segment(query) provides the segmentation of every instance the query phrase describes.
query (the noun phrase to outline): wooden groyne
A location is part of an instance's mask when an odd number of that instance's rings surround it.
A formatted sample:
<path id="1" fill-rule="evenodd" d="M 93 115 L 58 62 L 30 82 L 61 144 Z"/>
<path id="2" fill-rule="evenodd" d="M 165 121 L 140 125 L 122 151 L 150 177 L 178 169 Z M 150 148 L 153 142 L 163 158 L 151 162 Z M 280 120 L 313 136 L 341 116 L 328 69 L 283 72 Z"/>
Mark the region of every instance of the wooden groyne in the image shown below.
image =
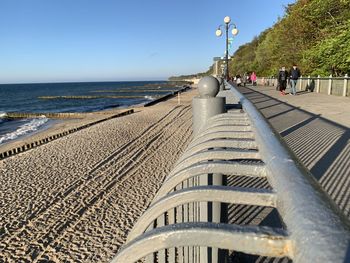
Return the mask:
<path id="1" fill-rule="evenodd" d="M 171 92 L 178 91 L 175 89 L 149 89 L 137 90 L 121 89 L 119 89 L 114 90 L 101 90 L 89 91 L 92 93 L 138 93 L 155 92 Z"/>
<path id="2" fill-rule="evenodd" d="M 114 99 L 127 98 L 142 98 L 145 96 L 139 96 L 141 95 L 135 96 L 127 96 L 109 95 L 105 95 L 103 96 L 39 96 L 38 99 L 48 100 L 63 99 L 77 99 L 81 100 L 90 99 L 101 99 L 110 98 Z"/>
<path id="3" fill-rule="evenodd" d="M 19 112 L 12 112 L 6 113 L 6 118 L 10 119 L 25 118 L 39 118 L 44 117 L 52 119 L 81 119 L 85 118 L 89 115 L 108 115 L 112 114 L 108 111 L 99 111 L 97 112 L 93 112 L 85 113 L 87 112 L 81 113 L 39 113 Z"/>
<path id="4" fill-rule="evenodd" d="M 183 87 L 183 88 L 166 95 L 156 99 L 148 103 L 144 104 L 144 107 L 146 107 L 154 105 L 160 102 L 164 101 L 173 97 L 179 93 L 184 92 L 190 89 L 191 89 L 191 87 L 186 85 L 186 86 Z"/>
<path id="5" fill-rule="evenodd" d="M 134 113 L 134 109 L 131 109 L 126 111 L 113 115 L 109 117 L 105 118 L 86 124 L 79 127 L 70 129 L 47 137 L 30 143 L 27 143 L 23 145 L 7 151 L 3 152 L 0 153 L 0 160 L 4 159 L 6 158 L 29 150 L 47 143 L 57 139 L 73 133 L 78 131 L 92 126 L 105 121 L 116 118 Z"/>
<path id="6" fill-rule="evenodd" d="M 85 118 L 87 113 L 41 113 L 19 112 L 8 112 L 10 113 L 6 113 L 6 117 L 10 119 L 21 118 L 38 118 L 45 117 L 53 119 L 78 119 Z M 186 91 L 191 88 L 188 86 L 184 86 L 184 87 L 178 90 L 173 91 L 170 93 L 144 104 L 145 107 L 151 106 L 160 102 L 171 98 L 179 93 Z M 100 112 L 93 112 L 93 114 L 110 114 L 110 112 L 98 111 Z M 56 97 L 52 97 L 52 99 L 54 98 Z"/>
<path id="7" fill-rule="evenodd" d="M 130 114 L 135 112 L 133 108 L 129 110 L 125 111 L 100 120 L 89 123 L 79 127 L 70 129 L 66 131 L 56 134 L 50 136 L 30 143 L 28 143 L 10 150 L 0 153 L 0 160 L 1 160 L 14 155 L 34 148 L 70 134 L 97 124 L 111 119 L 116 118 Z M 56 119 L 65 118 L 82 118 L 86 117 L 86 113 L 19 113 L 13 112 L 11 113 L 7 113 L 7 118 L 36 118 L 44 116 L 50 118 L 58 118 Z M 151 106 L 171 98 L 175 96 L 179 93 L 184 92 L 192 88 L 189 86 L 184 86 L 183 88 L 178 90 L 145 104 L 144 103 L 144 107 Z M 98 112 L 98 114 L 110 114 L 107 112 Z"/>
<path id="8" fill-rule="evenodd" d="M 45 117 L 55 119 L 65 119 L 70 118 L 74 119 L 74 118 L 78 119 L 86 117 L 86 113 L 38 113 L 18 112 L 8 112 L 10 113 L 6 113 L 6 117 L 10 119 L 21 118 L 36 118 Z"/>

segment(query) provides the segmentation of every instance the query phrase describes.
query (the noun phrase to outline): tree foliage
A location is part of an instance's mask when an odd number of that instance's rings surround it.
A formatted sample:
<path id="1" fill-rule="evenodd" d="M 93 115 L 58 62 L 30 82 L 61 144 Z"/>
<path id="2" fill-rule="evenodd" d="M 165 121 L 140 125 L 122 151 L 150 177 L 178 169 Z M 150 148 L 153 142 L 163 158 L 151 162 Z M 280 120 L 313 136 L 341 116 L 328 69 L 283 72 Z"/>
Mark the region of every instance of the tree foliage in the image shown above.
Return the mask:
<path id="1" fill-rule="evenodd" d="M 252 41 L 238 48 L 233 57 L 230 67 L 230 74 L 242 74 L 248 71 L 256 71 L 258 75 L 268 75 L 275 74 L 281 66 L 291 67 L 294 62 L 301 68 L 303 74 L 319 75 L 327 75 L 332 74 L 336 76 L 350 73 L 350 0 L 300 0 L 286 7 L 285 15 L 271 28 L 263 32 Z"/>
<path id="2" fill-rule="evenodd" d="M 274 26 L 266 30 L 256 37 L 250 42 L 239 47 L 232 57 L 231 61 L 229 65 L 230 75 L 243 74 L 247 72 L 255 71 L 259 76 L 268 76 L 277 74 L 279 68 L 284 66 L 288 69 L 295 63 L 300 68 L 303 75 L 317 75 L 326 76 L 331 74 L 334 76 L 340 76 L 346 74 L 350 74 L 350 0 L 297 0 L 296 3 L 286 6 L 284 16 L 276 22 Z M 212 66 L 206 73 L 200 73 L 200 76 L 213 73 Z"/>

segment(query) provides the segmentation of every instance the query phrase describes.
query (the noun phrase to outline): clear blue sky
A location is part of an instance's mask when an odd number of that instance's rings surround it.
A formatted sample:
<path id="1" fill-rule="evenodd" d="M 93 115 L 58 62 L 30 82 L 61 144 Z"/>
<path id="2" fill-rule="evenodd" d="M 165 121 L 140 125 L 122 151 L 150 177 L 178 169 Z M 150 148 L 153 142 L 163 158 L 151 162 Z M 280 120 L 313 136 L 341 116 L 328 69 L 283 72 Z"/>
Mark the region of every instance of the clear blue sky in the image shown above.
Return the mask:
<path id="1" fill-rule="evenodd" d="M 0 0 L 0 83 L 79 81 L 139 80 L 155 80 L 166 79 L 172 75 L 189 74 L 206 71 L 212 63 L 212 57 L 224 55 L 224 37 L 218 38 L 214 34 L 218 25 L 222 23 L 225 16 L 230 16 L 240 31 L 233 44 L 235 50 L 240 45 L 250 41 L 266 28 L 271 27 L 284 12 L 284 6 L 295 1 L 291 0 L 143 0 L 136 1 L 126 0 Z"/>

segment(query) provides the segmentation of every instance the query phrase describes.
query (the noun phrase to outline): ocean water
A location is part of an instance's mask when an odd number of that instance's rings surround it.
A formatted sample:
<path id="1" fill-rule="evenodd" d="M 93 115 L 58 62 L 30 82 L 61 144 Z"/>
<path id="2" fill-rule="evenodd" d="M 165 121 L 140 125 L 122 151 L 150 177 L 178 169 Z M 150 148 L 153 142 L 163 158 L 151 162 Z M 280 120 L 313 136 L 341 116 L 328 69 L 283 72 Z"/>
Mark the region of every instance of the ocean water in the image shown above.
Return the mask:
<path id="1" fill-rule="evenodd" d="M 6 113 L 11 112 L 26 112 L 37 113 L 60 112 L 91 112 L 105 110 L 113 108 L 119 108 L 146 103 L 158 97 L 163 96 L 179 88 L 164 81 L 139 81 L 137 82 L 95 82 L 73 83 L 47 83 L 25 84 L 0 84 L 0 146 L 11 141 L 32 133 L 49 126 L 53 121 L 43 116 L 39 118 L 31 119 L 22 119 L 10 120 L 6 118 Z"/>

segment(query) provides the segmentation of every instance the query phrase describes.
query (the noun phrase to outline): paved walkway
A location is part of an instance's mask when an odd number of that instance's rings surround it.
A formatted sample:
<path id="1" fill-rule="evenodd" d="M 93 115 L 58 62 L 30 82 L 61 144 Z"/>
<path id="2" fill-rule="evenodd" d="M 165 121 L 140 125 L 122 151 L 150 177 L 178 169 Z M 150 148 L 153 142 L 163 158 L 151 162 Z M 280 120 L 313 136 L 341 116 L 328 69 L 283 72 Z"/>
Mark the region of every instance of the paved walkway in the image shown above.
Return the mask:
<path id="1" fill-rule="evenodd" d="M 247 86 L 238 88 L 242 93 L 253 102 L 274 128 L 275 130 L 279 132 L 291 149 L 310 171 L 340 208 L 346 216 L 350 218 L 350 98 L 325 95 L 324 94 L 301 92 L 296 96 L 287 95 L 283 96 L 273 87 L 251 87 Z"/>
<path id="2" fill-rule="evenodd" d="M 331 95 L 332 96 L 313 92 L 298 92 L 296 96 L 288 95 L 282 96 L 279 92 L 275 90 L 275 87 L 268 87 L 261 86 L 257 87 L 249 87 L 256 91 L 257 91 L 276 99 L 282 102 L 288 103 L 292 105 L 301 109 L 320 116 L 328 120 L 350 128 L 350 98 Z"/>

